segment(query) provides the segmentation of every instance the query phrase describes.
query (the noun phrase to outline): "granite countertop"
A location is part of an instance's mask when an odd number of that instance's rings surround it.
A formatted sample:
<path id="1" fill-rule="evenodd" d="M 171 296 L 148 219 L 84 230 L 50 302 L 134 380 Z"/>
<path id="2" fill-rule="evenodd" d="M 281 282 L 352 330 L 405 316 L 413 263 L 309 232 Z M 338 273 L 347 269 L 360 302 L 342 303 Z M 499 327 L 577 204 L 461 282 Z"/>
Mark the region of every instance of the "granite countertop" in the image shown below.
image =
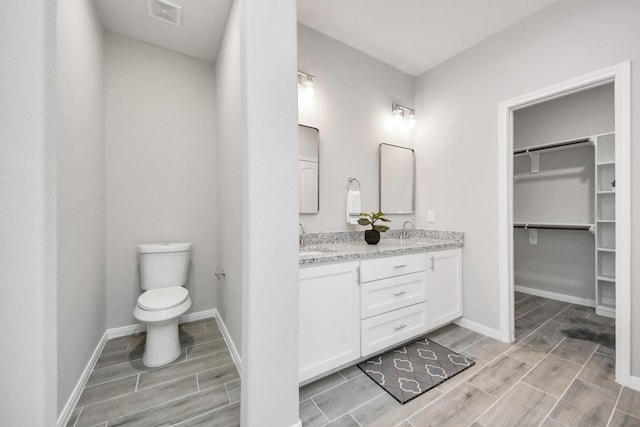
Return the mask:
<path id="1" fill-rule="evenodd" d="M 415 230 L 410 239 L 399 239 L 399 232 L 390 232 L 376 245 L 369 245 L 364 240 L 362 232 L 345 232 L 308 234 L 304 236 L 305 244 L 300 247 L 300 266 L 314 265 L 324 263 L 339 262 L 378 257 L 416 253 L 442 249 L 462 247 L 464 242 L 464 234 L 460 232 L 425 230 Z"/>

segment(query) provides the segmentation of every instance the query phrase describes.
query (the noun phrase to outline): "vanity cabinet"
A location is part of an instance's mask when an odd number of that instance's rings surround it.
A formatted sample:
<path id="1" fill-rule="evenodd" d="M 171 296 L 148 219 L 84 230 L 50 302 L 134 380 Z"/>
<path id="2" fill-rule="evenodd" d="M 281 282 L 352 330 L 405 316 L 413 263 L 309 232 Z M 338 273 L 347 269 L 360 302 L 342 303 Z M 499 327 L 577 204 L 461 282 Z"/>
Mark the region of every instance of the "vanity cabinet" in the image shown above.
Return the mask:
<path id="1" fill-rule="evenodd" d="M 462 271 L 461 267 L 462 253 L 461 248 L 437 251 L 427 253 L 429 266 L 428 271 L 428 288 L 429 294 L 428 307 L 429 329 L 435 329 L 462 316 Z"/>
<path id="2" fill-rule="evenodd" d="M 428 287 L 427 258 L 424 253 L 366 260 L 361 262 L 360 285 L 361 308 L 360 312 L 361 346 L 361 356 L 368 356 L 378 351 L 424 333 L 428 330 L 428 318 L 427 291 Z"/>
<path id="3" fill-rule="evenodd" d="M 358 272 L 359 261 L 301 268 L 299 274 L 300 281 L 299 296 L 300 305 L 299 354 L 299 380 L 302 382 L 356 360 L 360 357 L 360 297 L 358 281 Z"/>

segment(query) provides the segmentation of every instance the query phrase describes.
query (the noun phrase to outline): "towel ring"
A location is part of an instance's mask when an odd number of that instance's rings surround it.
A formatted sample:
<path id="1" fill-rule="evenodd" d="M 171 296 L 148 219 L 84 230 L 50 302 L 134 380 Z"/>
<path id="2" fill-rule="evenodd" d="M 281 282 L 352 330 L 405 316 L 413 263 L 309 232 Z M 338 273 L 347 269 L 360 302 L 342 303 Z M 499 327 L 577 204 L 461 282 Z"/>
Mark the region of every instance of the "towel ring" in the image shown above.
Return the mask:
<path id="1" fill-rule="evenodd" d="M 356 191 L 360 191 L 360 183 L 357 178 L 353 177 L 349 177 L 348 180 L 347 186 L 347 190 L 350 191 L 350 187 L 351 183 L 355 181 L 357 184 L 357 186 Z"/>

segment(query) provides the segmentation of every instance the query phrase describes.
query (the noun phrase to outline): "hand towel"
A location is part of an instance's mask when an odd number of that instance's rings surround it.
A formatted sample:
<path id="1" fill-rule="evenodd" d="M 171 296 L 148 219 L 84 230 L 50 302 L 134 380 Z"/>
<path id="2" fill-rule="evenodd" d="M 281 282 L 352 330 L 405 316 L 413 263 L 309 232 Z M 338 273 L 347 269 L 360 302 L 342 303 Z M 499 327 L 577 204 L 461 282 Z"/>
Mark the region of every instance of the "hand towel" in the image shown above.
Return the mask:
<path id="1" fill-rule="evenodd" d="M 346 219 L 348 224 L 357 224 L 358 219 L 360 218 L 361 208 L 361 196 L 359 191 L 355 191 L 349 190 L 347 195 L 346 212 Z"/>

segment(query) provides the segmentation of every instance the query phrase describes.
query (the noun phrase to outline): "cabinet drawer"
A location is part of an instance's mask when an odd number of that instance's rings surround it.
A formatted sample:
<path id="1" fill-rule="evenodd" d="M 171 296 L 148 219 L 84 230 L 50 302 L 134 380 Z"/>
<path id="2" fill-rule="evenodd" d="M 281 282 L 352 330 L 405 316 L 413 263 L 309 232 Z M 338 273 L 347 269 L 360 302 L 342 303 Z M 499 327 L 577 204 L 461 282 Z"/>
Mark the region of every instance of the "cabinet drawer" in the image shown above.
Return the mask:
<path id="1" fill-rule="evenodd" d="M 360 282 L 366 282 L 376 280 L 427 270 L 427 257 L 425 253 L 414 254 L 388 257 L 365 260 L 361 261 L 360 266 Z"/>
<path id="2" fill-rule="evenodd" d="M 393 346 L 400 342 L 407 340 L 426 332 L 428 327 L 427 322 L 427 303 L 424 302 L 366 319 L 361 321 L 361 356 L 365 357 L 385 348 Z"/>
<path id="3" fill-rule="evenodd" d="M 427 272 L 414 273 L 386 279 L 364 283 L 360 286 L 361 308 L 361 318 L 363 319 L 418 303 L 423 302 L 427 300 Z"/>

